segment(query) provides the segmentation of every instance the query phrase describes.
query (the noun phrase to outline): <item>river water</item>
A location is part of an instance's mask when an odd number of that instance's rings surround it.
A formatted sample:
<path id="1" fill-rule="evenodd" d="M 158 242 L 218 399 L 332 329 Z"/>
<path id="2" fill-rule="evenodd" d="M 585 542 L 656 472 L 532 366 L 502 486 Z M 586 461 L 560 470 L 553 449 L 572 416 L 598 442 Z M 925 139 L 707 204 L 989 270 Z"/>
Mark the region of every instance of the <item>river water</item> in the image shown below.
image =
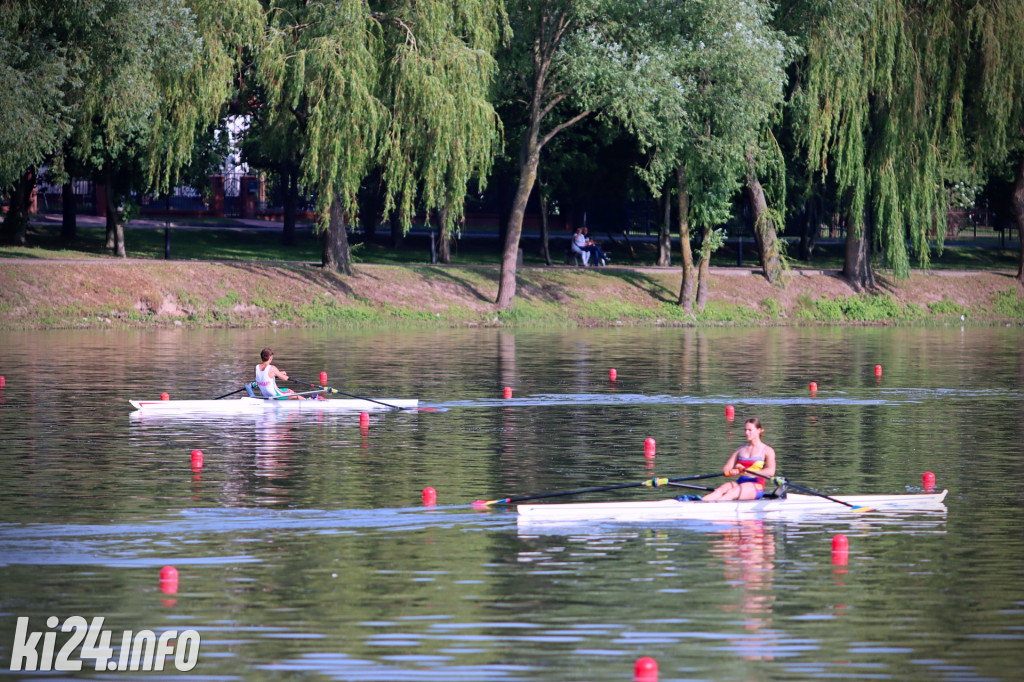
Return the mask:
<path id="1" fill-rule="evenodd" d="M 344 680 L 633 680 L 634 661 L 647 655 L 659 662 L 660 680 L 1020 680 L 1024 609 L 1021 461 L 1024 426 L 1024 337 L 1018 328 L 929 328 L 502 331 L 177 330 L 150 332 L 3 332 L 0 401 L 0 672 L 14 659 L 18 617 L 27 617 L 30 631 L 49 632 L 47 618 L 103 617 L 117 657 L 123 632 L 195 630 L 202 639 L 195 668 L 175 676 L 212 680 L 292 677 Z M 474 511 L 473 500 L 714 472 L 743 440 L 742 423 L 760 416 L 787 478 L 829 494 L 920 492 L 925 470 L 949 491 L 946 513 L 892 515 L 848 513 L 844 506 L 824 518 L 716 523 L 587 524 L 551 529 L 519 528 L 513 511 Z M 268 413 L 238 417 L 150 418 L 132 415 L 128 398 L 213 398 L 241 387 L 268 344 L 291 377 L 315 382 L 320 370 L 345 392 L 379 398 L 419 398 L 429 411 L 373 413 L 365 429 L 355 414 Z M 665 491 L 622 490 L 564 501 L 656 499 Z M 837 533 L 849 538 L 845 564 L 830 551 Z M 132 672 L 97 672 L 88 658 L 79 676 L 127 677 Z M 428 486 L 437 489 L 437 506 L 424 506 L 420 494 Z M 177 568 L 177 583 L 159 581 L 164 566 Z M 647 437 L 657 440 L 656 458 L 644 458 Z M 193 449 L 204 451 L 203 468 L 190 466 Z"/>

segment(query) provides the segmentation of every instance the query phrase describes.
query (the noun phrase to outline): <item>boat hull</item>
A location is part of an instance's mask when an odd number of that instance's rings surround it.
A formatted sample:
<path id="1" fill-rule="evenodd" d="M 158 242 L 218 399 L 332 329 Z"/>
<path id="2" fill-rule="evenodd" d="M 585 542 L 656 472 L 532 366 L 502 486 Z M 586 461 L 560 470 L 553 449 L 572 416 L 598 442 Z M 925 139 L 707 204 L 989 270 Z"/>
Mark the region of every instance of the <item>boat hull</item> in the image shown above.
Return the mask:
<path id="1" fill-rule="evenodd" d="M 380 402 L 358 399 L 292 400 L 265 400 L 248 396 L 236 399 L 214 400 L 156 400 L 144 401 L 130 400 L 131 405 L 143 415 L 206 414 L 223 415 L 260 413 L 268 410 L 313 412 L 320 413 L 327 412 L 384 411 L 396 408 L 404 410 L 417 408 L 419 401 L 414 399 L 401 399 L 381 398 Z"/>
<path id="2" fill-rule="evenodd" d="M 588 521 L 636 522 L 682 520 L 727 520 L 749 518 L 783 518 L 813 515 L 845 515 L 863 518 L 863 513 L 820 497 L 790 493 L 785 499 L 766 499 L 747 501 L 710 502 L 667 499 L 653 501 L 631 502 L 518 505 L 518 524 L 575 523 Z M 931 494 L 838 496 L 834 498 L 859 507 L 867 507 L 874 511 L 885 512 L 946 511 L 943 501 L 948 491 Z"/>

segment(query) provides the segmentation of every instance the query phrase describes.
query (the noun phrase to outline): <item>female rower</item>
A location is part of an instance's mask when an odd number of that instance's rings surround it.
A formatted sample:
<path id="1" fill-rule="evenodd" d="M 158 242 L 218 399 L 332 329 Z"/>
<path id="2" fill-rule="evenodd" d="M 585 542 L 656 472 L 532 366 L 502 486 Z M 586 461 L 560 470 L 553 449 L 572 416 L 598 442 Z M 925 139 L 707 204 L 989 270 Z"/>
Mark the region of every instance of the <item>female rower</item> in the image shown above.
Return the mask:
<path id="1" fill-rule="evenodd" d="M 289 379 L 287 373 L 271 364 L 275 352 L 270 348 L 264 348 L 260 355 L 262 362 L 255 369 L 256 382 L 261 392 L 265 397 L 279 399 L 304 399 L 301 395 L 295 394 L 293 390 L 279 388 L 276 383 L 276 377 L 286 381 Z"/>
<path id="2" fill-rule="evenodd" d="M 776 468 L 776 452 L 761 440 L 764 430 L 758 418 L 752 418 L 745 422 L 744 433 L 748 443 L 735 451 L 728 459 L 723 468 L 723 473 L 727 476 L 740 476 L 735 482 L 729 480 L 704 497 L 704 501 L 745 500 L 759 499 L 763 496 L 766 479 L 755 476 L 745 476 L 741 475 L 744 470 L 756 471 L 767 478 L 774 477 Z"/>

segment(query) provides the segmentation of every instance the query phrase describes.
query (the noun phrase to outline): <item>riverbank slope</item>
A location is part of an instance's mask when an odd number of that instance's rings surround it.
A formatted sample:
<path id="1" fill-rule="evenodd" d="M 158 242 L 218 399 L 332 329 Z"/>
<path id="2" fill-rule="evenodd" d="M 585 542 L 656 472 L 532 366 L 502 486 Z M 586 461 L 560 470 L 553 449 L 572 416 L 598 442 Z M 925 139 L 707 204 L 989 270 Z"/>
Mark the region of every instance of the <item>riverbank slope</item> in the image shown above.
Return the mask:
<path id="1" fill-rule="evenodd" d="M 168 261 L 97 259 L 0 259 L 0 329 L 21 329 L 194 326 L 370 326 L 403 325 L 472 326 L 494 325 L 535 326 L 683 325 L 888 324 L 961 322 L 961 316 L 973 323 L 1024 324 L 1024 291 L 1011 272 L 973 271 L 913 272 L 908 279 L 896 281 L 881 275 L 877 293 L 859 296 L 836 271 L 790 270 L 783 286 L 771 287 L 755 269 L 717 268 L 711 272 L 709 302 L 705 312 L 687 316 L 676 303 L 681 279 L 680 268 L 618 267 L 591 269 L 564 267 L 523 267 L 519 272 L 516 304 L 510 311 L 498 311 L 493 302 L 497 294 L 498 270 L 495 266 L 357 265 L 353 277 L 337 276 L 309 263 Z"/>

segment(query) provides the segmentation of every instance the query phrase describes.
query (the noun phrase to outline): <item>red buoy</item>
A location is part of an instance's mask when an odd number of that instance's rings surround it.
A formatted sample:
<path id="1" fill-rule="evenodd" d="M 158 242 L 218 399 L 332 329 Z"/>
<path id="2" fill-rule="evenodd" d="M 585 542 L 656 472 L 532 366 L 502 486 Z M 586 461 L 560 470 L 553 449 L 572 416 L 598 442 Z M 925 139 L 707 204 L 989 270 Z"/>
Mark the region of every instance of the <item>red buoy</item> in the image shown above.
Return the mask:
<path id="1" fill-rule="evenodd" d="M 609 379 L 613 382 L 617 380 L 617 371 L 615 368 L 611 368 L 610 370 L 609 368 Z M 0 377 L 1 380 L 3 378 L 1 377 Z"/>
<path id="2" fill-rule="evenodd" d="M 880 365 L 875 365 L 874 370 L 874 372 L 875 376 L 879 376 L 879 378 L 882 374 L 882 366 Z"/>
<path id="3" fill-rule="evenodd" d="M 503 390 L 503 398 L 506 399 L 510 399 L 512 396 L 512 389 L 509 387 L 505 387 Z"/>
<path id="4" fill-rule="evenodd" d="M 727 405 L 725 409 L 725 414 L 727 421 L 733 421 L 735 417 L 735 409 L 733 405 Z"/>
<path id="5" fill-rule="evenodd" d="M 177 569 L 172 566 L 166 566 L 161 569 L 159 576 L 159 586 L 162 593 L 169 594 L 175 594 L 178 589 L 178 584 L 179 578 Z"/>
<path id="6" fill-rule="evenodd" d="M 328 376 L 326 372 L 322 370 L 319 374 L 319 381 L 321 386 L 326 386 L 328 380 Z"/>
<path id="7" fill-rule="evenodd" d="M 432 487 L 425 487 L 422 492 L 422 501 L 425 506 L 433 506 L 436 504 L 437 496 L 436 490 Z"/>
<path id="8" fill-rule="evenodd" d="M 657 661 L 650 657 L 644 657 L 637 659 L 634 666 L 634 680 L 637 682 L 657 682 L 659 673 Z"/>
<path id="9" fill-rule="evenodd" d="M 929 471 L 922 474 L 922 480 L 923 486 L 926 491 L 930 491 L 934 489 L 936 481 L 935 474 Z"/>
<path id="10" fill-rule="evenodd" d="M 832 538 L 832 564 L 838 566 L 846 566 L 848 562 L 848 539 L 845 535 L 837 534 Z"/>
<path id="11" fill-rule="evenodd" d="M 165 392 L 161 393 L 160 398 L 163 401 L 168 401 L 170 398 L 169 393 Z"/>
<path id="12" fill-rule="evenodd" d="M 816 393 L 818 387 L 816 382 L 810 382 L 809 387 L 810 392 L 812 395 Z"/>
<path id="13" fill-rule="evenodd" d="M 193 469 L 201 469 L 203 466 L 203 453 L 200 449 L 196 449 L 191 452 L 191 464 Z"/>
<path id="14" fill-rule="evenodd" d="M 656 442 L 654 438 L 649 437 L 645 439 L 644 446 L 644 454 L 646 458 L 654 458 L 656 455 Z"/>
<path id="15" fill-rule="evenodd" d="M 360 427 L 369 427 L 369 414 L 366 412 L 361 412 L 359 417 L 359 421 Z"/>
<path id="16" fill-rule="evenodd" d="M 5 377 L 1 375 L 0 376 L 0 388 L 4 388 L 5 386 Z"/>

